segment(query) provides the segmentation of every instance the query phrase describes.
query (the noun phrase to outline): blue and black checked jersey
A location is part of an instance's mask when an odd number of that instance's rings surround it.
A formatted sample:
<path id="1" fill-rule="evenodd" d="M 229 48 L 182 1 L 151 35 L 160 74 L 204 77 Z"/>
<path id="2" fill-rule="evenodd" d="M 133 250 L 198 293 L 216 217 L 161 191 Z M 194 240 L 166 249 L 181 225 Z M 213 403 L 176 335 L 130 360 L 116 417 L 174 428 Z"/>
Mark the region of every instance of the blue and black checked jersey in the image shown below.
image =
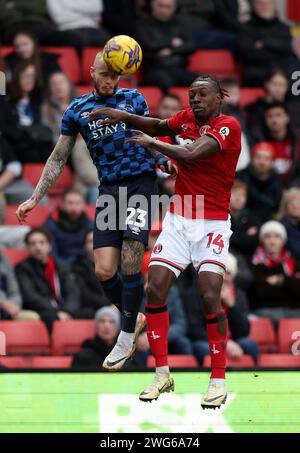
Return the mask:
<path id="1" fill-rule="evenodd" d="M 61 132 L 63 135 L 76 136 L 79 132 L 85 141 L 93 161 L 98 171 L 99 180 L 102 182 L 116 181 L 129 176 L 133 176 L 147 172 L 154 172 L 154 159 L 146 149 L 137 144 L 131 143 L 126 143 L 126 139 L 133 135 L 131 131 L 134 128 L 122 122 L 112 125 L 100 125 L 98 119 L 91 122 L 88 121 L 88 114 L 97 108 L 104 107 L 112 107 L 120 110 L 124 110 L 137 115 L 146 116 L 150 113 L 147 104 L 143 96 L 135 89 L 128 89 L 118 88 L 112 97 L 101 97 L 96 95 L 92 92 L 88 94 L 74 99 L 66 110 L 62 120 Z M 103 115 L 100 119 L 105 119 Z"/>

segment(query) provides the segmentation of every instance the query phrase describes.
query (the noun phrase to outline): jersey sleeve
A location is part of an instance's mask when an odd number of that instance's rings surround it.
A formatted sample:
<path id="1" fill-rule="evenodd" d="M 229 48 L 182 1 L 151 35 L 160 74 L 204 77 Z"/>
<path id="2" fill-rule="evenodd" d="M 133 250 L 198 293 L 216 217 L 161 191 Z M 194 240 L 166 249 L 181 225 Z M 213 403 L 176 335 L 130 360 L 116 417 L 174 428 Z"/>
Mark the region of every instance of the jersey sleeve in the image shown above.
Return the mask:
<path id="1" fill-rule="evenodd" d="M 232 118 L 224 119 L 220 124 L 214 126 L 214 128 L 209 129 L 204 135 L 210 136 L 214 138 L 218 143 L 221 151 L 223 150 L 234 149 L 240 150 L 241 146 L 241 127 L 238 121 Z"/>
<path id="2" fill-rule="evenodd" d="M 74 103 L 72 102 L 64 113 L 61 124 L 61 134 L 63 135 L 72 136 L 76 136 L 79 132 L 79 125 L 77 121 L 75 120 Z"/>
<path id="3" fill-rule="evenodd" d="M 180 111 L 167 120 L 167 124 L 170 130 L 174 132 L 175 134 L 179 134 L 181 131 L 181 127 L 183 123 L 182 121 L 183 117 L 184 111 Z"/>
<path id="4" fill-rule="evenodd" d="M 149 108 L 147 103 L 143 95 L 138 91 L 136 91 L 136 95 L 134 98 L 134 108 L 137 115 L 142 116 L 149 116 Z"/>

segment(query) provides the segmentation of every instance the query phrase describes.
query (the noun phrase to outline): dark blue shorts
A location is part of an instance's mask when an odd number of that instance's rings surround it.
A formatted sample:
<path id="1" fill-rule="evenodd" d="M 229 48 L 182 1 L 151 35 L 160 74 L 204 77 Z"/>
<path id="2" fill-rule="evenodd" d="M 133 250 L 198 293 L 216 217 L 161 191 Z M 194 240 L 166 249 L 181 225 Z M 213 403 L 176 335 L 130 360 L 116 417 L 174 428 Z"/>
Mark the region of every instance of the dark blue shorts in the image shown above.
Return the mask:
<path id="1" fill-rule="evenodd" d="M 99 186 L 99 196 L 97 200 L 94 224 L 94 233 L 93 235 L 94 249 L 111 246 L 121 248 L 122 244 L 124 238 L 131 238 L 140 242 L 147 246 L 151 224 L 151 195 L 158 195 L 156 173 L 146 173 L 136 176 L 127 178 L 115 183 L 107 183 Z"/>

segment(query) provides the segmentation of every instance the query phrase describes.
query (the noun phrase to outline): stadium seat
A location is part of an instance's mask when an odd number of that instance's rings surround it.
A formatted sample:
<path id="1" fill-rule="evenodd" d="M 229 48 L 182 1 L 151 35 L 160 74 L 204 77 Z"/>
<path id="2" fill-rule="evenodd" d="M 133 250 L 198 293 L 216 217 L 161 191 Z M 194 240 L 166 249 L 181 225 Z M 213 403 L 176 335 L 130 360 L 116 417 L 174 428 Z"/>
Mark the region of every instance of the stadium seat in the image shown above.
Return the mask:
<path id="1" fill-rule="evenodd" d="M 31 368 L 70 368 L 72 360 L 72 356 L 63 356 L 55 357 L 53 356 L 49 357 L 37 356 L 33 356 L 31 362 Z"/>
<path id="2" fill-rule="evenodd" d="M 37 205 L 34 210 L 28 213 L 27 222 L 27 224 L 34 227 L 42 225 L 48 216 L 49 215 L 49 211 L 48 210 L 45 206 L 41 205 Z M 8 205 L 6 209 L 6 216 L 4 221 L 4 225 L 20 225 L 17 218 L 15 213 L 17 209 L 18 205 Z"/>
<path id="3" fill-rule="evenodd" d="M 195 357 L 191 355 L 169 355 L 168 358 L 169 366 L 173 368 L 196 368 L 198 367 L 198 363 Z M 152 355 L 147 358 L 147 368 L 155 368 L 155 359 Z"/>
<path id="4" fill-rule="evenodd" d="M 250 88 L 244 87 L 246 88 L 241 88 L 240 97 L 240 107 L 244 107 L 249 104 L 254 102 L 258 99 L 265 96 L 265 90 L 262 88 L 255 88 L 248 87 Z"/>
<path id="5" fill-rule="evenodd" d="M 0 47 L 0 54 L 3 58 L 4 57 L 12 52 L 13 52 L 13 47 L 11 46 L 2 46 L 4 47 Z"/>
<path id="6" fill-rule="evenodd" d="M 231 52 L 227 50 L 198 50 L 190 56 L 188 70 L 194 72 L 201 74 L 208 74 L 220 78 L 235 77 L 240 78 L 240 74 L 237 68 L 235 61 Z"/>
<path id="7" fill-rule="evenodd" d="M 290 367 L 300 368 L 300 355 L 284 354 L 262 354 L 259 356 L 258 365 L 261 367 Z"/>
<path id="8" fill-rule="evenodd" d="M 289 19 L 295 22 L 300 22 L 300 15 L 299 4 L 299 0 L 288 0 L 287 5 L 287 15 Z"/>
<path id="9" fill-rule="evenodd" d="M 250 338 L 256 341 L 258 345 L 259 351 L 266 352 L 273 352 L 277 350 L 277 344 L 275 331 L 272 323 L 269 318 L 259 318 L 255 319 L 250 319 Z"/>
<path id="10" fill-rule="evenodd" d="M 296 344 L 297 340 L 300 342 L 300 319 L 281 319 L 279 323 L 278 332 L 278 353 L 288 353 L 292 352 L 291 349 L 293 344 Z M 300 350 L 300 344 L 298 346 L 296 345 L 297 349 Z"/>
<path id="11" fill-rule="evenodd" d="M 244 367 L 252 367 L 255 365 L 253 359 L 250 355 L 249 355 L 244 354 L 240 360 L 236 360 L 231 358 L 227 358 L 227 367 L 243 368 Z M 206 355 L 204 359 L 203 366 L 205 368 L 210 368 L 211 364 L 211 360 L 210 355 Z"/>
<path id="12" fill-rule="evenodd" d="M 183 87 L 171 87 L 169 91 L 170 94 L 173 94 L 179 97 L 182 108 L 184 109 L 189 107 L 189 93 L 187 88 Z"/>
<path id="13" fill-rule="evenodd" d="M 28 252 L 26 248 L 17 249 L 11 248 L 6 248 L 2 250 L 2 251 L 10 263 L 12 267 L 14 267 L 22 261 L 26 259 L 28 256 Z"/>
<path id="14" fill-rule="evenodd" d="M 90 84 L 91 80 L 90 73 L 90 68 L 93 63 L 95 57 L 97 53 L 101 50 L 97 47 L 87 47 L 83 49 L 81 65 L 82 71 L 81 78 L 83 83 Z"/>
<path id="15" fill-rule="evenodd" d="M 76 51 L 73 47 L 42 47 L 42 50 L 49 53 L 58 54 L 59 58 L 58 61 L 60 65 L 62 70 L 70 79 L 73 83 L 77 84 L 80 80 L 81 76 L 80 69 L 80 62 L 79 57 Z"/>
<path id="16" fill-rule="evenodd" d="M 138 89 L 142 95 L 143 95 L 147 102 L 149 107 L 150 113 L 152 114 L 156 113 L 158 105 L 161 99 L 162 95 L 162 91 L 158 87 L 150 86 L 140 86 L 142 87 L 138 87 Z"/>
<path id="17" fill-rule="evenodd" d="M 63 193 L 67 189 L 71 188 L 73 181 L 73 176 L 70 167 L 66 165 L 58 179 L 53 186 L 48 191 L 49 196 Z M 42 173 L 45 164 L 33 163 L 28 163 L 23 165 L 23 178 L 36 188 L 36 186 Z"/>
<path id="18" fill-rule="evenodd" d="M 9 356 L 0 356 L 0 365 L 2 365 L 8 368 L 26 368 L 27 366 L 27 359 L 26 357 L 18 356 L 11 357 Z"/>
<path id="19" fill-rule="evenodd" d="M 52 355 L 57 356 L 67 354 L 71 354 L 80 350 L 81 345 L 84 340 L 92 338 L 95 336 L 95 320 L 68 320 L 66 321 L 55 321 L 53 326 L 52 337 Z"/>
<path id="20" fill-rule="evenodd" d="M 78 85 L 80 86 L 76 86 L 76 91 L 78 95 L 78 96 L 82 96 L 87 94 L 91 92 L 93 90 L 93 86 L 91 85 Z"/>
<path id="21" fill-rule="evenodd" d="M 42 321 L 11 321 L 0 321 L 0 331 L 4 333 L 6 337 L 6 346 L 7 354 L 11 355 L 26 354 L 50 354 L 50 341 L 47 329 Z"/>
<path id="22" fill-rule="evenodd" d="M 49 189 L 48 194 L 51 198 L 51 196 L 62 195 L 66 190 L 70 189 L 73 183 L 73 175 L 71 170 L 69 166 L 65 166 L 61 174 L 57 180 L 51 188 Z"/>
<path id="23" fill-rule="evenodd" d="M 85 212 L 89 218 L 89 219 L 94 220 L 95 214 L 95 205 L 86 205 L 85 210 Z"/>

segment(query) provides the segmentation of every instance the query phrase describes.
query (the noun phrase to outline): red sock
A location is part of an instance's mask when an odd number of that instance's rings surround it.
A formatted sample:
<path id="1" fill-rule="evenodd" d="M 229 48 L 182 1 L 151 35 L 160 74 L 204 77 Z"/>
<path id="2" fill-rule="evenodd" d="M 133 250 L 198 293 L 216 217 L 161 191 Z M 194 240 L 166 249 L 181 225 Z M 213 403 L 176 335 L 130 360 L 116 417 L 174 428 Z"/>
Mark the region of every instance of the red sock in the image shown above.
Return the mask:
<path id="1" fill-rule="evenodd" d="M 154 357 L 155 357 L 156 367 L 168 366 L 168 343 L 169 321 L 169 314 L 167 308 L 167 305 L 146 305 L 147 334 L 151 350 Z"/>
<path id="2" fill-rule="evenodd" d="M 210 315 L 206 315 L 206 327 L 211 359 L 211 378 L 225 379 L 226 360 L 227 334 L 228 329 L 227 324 L 227 319 L 225 314 L 223 310 L 221 311 Z M 221 323 L 224 323 L 224 320 L 226 320 L 226 327 L 225 336 L 222 332 L 221 334 L 218 329 Z"/>

